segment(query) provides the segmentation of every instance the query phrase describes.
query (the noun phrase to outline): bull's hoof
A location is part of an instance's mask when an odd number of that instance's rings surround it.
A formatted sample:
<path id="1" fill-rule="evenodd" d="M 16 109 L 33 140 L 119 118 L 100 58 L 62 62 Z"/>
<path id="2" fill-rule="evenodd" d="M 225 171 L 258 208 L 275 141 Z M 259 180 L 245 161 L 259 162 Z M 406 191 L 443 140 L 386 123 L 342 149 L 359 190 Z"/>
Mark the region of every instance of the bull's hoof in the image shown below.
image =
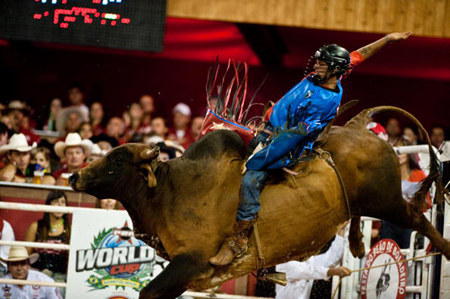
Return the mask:
<path id="1" fill-rule="evenodd" d="M 353 256 L 356 258 L 362 259 L 364 257 L 365 253 L 365 248 L 364 244 L 360 241 L 361 242 L 356 242 L 356 244 L 352 244 L 350 241 L 350 250 Z"/>

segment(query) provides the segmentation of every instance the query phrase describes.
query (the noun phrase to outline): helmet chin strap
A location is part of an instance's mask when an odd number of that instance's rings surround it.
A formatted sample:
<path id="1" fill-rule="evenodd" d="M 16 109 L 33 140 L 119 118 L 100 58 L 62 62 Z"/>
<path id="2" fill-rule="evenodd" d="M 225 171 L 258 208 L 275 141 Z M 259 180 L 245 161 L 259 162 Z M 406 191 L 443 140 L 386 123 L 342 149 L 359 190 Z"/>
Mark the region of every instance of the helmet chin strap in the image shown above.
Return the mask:
<path id="1" fill-rule="evenodd" d="M 327 76 L 327 75 L 329 72 L 329 70 L 328 69 L 324 77 L 322 77 L 319 75 L 315 73 L 314 73 L 312 77 L 312 81 L 317 85 L 322 85 L 327 82 L 327 81 L 333 77 L 336 77 L 340 75 L 339 72 L 340 71 L 335 71 L 335 69 L 333 69 L 332 73 Z"/>

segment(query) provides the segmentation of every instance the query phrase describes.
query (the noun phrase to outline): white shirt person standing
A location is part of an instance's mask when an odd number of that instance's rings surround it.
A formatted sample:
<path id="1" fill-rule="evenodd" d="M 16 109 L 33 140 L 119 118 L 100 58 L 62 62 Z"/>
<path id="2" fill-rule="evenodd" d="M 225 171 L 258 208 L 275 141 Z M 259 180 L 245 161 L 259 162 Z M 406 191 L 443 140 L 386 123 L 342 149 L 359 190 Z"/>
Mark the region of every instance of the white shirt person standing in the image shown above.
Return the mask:
<path id="1" fill-rule="evenodd" d="M 7 279 L 11 279 L 35 281 L 54 282 L 54 280 L 46 275 L 38 271 L 30 270 L 30 265 L 38 259 L 39 255 L 36 253 L 29 255 L 25 247 L 21 246 L 12 246 L 9 253 L 9 257 L 1 260 L 7 264 L 9 272 L 2 278 Z M 58 289 L 54 287 L 47 287 L 31 285 L 3 284 L 0 284 L 0 298 L 23 299 L 62 299 Z"/>
<path id="2" fill-rule="evenodd" d="M 344 240 L 343 236 L 345 229 L 345 225 L 343 225 L 329 249 L 323 254 L 311 257 L 307 260 L 303 262 L 295 261 L 291 261 L 286 263 L 280 264 L 276 266 L 276 271 L 286 273 L 287 284 L 286 286 L 276 285 L 276 299 L 305 299 L 310 298 L 311 291 L 314 280 L 324 280 L 336 275 L 342 277 L 348 276 L 352 273 L 348 268 L 342 267 L 334 267 L 341 259 L 343 255 L 344 245 Z"/>

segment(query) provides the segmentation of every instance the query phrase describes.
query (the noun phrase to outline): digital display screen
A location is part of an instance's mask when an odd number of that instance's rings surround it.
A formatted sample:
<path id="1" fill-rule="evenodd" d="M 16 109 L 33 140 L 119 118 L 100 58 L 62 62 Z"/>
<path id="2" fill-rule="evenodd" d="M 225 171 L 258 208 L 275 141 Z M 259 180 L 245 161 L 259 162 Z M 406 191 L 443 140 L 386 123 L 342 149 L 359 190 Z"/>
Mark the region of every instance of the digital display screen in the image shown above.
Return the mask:
<path id="1" fill-rule="evenodd" d="M 163 41 L 165 22 L 166 0 L 0 0 L 0 38 L 19 40 L 26 40 L 56 43 L 75 44 L 112 48 L 158 52 L 163 51 Z"/>

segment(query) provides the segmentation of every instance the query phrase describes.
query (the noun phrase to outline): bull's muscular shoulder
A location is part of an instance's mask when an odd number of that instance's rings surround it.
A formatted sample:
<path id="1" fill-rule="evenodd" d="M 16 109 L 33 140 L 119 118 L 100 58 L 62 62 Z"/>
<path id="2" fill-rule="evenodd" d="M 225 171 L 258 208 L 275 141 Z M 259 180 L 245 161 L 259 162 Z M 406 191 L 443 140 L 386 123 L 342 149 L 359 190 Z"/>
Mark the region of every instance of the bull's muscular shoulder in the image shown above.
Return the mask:
<path id="1" fill-rule="evenodd" d="M 207 134 L 202 138 L 193 144 L 187 149 L 183 155 L 184 158 L 194 160 L 208 158 L 217 158 L 221 157 L 225 155 L 234 156 L 237 158 L 245 158 L 245 146 L 243 141 L 240 136 L 236 133 L 232 131 L 228 130 L 218 130 Z"/>

